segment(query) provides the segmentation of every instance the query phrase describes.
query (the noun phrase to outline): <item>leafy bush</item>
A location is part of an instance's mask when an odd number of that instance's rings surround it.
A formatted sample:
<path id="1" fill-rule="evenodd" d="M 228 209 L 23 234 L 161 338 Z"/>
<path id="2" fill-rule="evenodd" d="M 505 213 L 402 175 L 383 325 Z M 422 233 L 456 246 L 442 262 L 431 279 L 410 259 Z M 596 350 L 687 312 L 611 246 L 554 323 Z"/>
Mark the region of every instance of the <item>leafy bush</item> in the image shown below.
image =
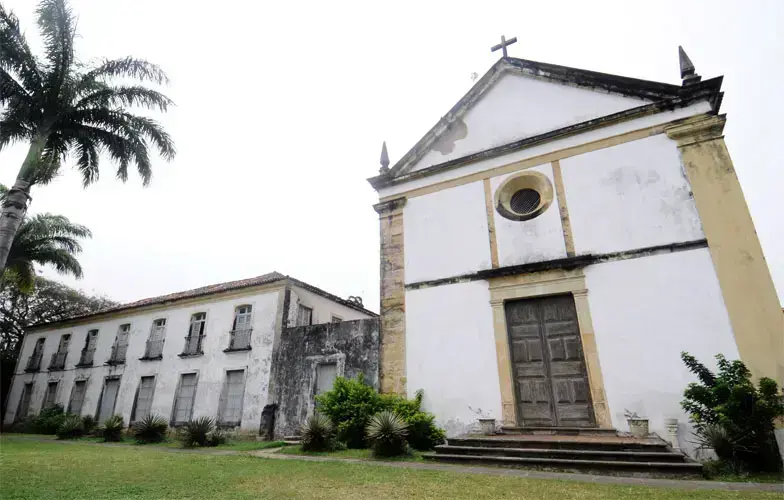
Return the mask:
<path id="1" fill-rule="evenodd" d="M 113 415 L 107 419 L 99 429 L 100 436 L 103 438 L 104 442 L 120 442 L 122 439 L 122 432 L 124 428 L 124 422 L 121 415 Z"/>
<path id="2" fill-rule="evenodd" d="M 370 443 L 374 456 L 379 457 L 389 457 L 402 455 L 408 453 L 407 434 L 407 425 L 403 419 L 396 415 L 393 411 L 385 410 L 376 415 L 371 418 L 366 430 L 367 438 Z"/>
<path id="3" fill-rule="evenodd" d="M 181 427 L 179 436 L 181 441 L 185 447 L 202 446 L 207 446 L 209 434 L 214 430 L 214 423 L 213 419 L 205 416 L 188 422 Z"/>
<path id="4" fill-rule="evenodd" d="M 78 415 L 69 415 L 66 416 L 58 429 L 56 434 L 58 439 L 76 439 L 82 436 L 84 432 L 81 419 Z"/>
<path id="5" fill-rule="evenodd" d="M 698 377 L 701 383 L 690 383 L 685 391 L 682 406 L 690 416 L 701 444 L 712 447 L 720 460 L 737 468 L 745 468 L 752 471 L 781 470 L 781 458 L 778 452 L 774 432 L 774 419 L 784 416 L 784 405 L 776 382 L 766 377 L 761 378 L 756 389 L 751 379 L 751 374 L 742 361 L 728 361 L 721 355 L 716 356 L 718 373 L 714 374 L 692 356 L 684 352 L 681 356 L 688 369 Z"/>
<path id="6" fill-rule="evenodd" d="M 207 446 L 213 447 L 228 443 L 228 434 L 220 428 L 216 428 L 208 435 L 207 442 Z"/>
<path id="7" fill-rule="evenodd" d="M 328 417 L 317 412 L 311 415 L 302 426 L 301 433 L 302 449 L 305 451 L 330 451 L 334 449 L 335 431 L 333 424 Z"/>
<path id="8" fill-rule="evenodd" d="M 365 429 L 371 417 L 386 408 L 385 402 L 374 389 L 365 383 L 362 374 L 353 379 L 348 379 L 341 377 L 336 378 L 332 390 L 322 394 L 316 397 L 318 411 L 329 418 L 336 427 L 338 440 L 345 442 L 349 448 L 366 448 Z"/>
<path id="9" fill-rule="evenodd" d="M 85 434 L 89 434 L 94 431 L 97 426 L 96 419 L 91 415 L 85 415 L 82 419 L 82 426 Z"/>
<path id="10" fill-rule="evenodd" d="M 35 417 L 33 426 L 34 428 L 33 432 L 41 434 L 56 434 L 65 419 L 66 414 L 65 414 L 63 406 L 59 404 L 55 404 L 42 409 L 37 417 Z"/>
<path id="11" fill-rule="evenodd" d="M 421 390 L 410 400 L 396 394 L 386 395 L 378 394 L 373 388 L 364 383 L 361 373 L 356 379 L 336 378 L 332 390 L 316 397 L 319 411 L 328 416 L 337 427 L 337 439 L 346 443 L 349 448 L 363 448 L 367 446 L 365 430 L 373 415 L 388 409 L 404 420 L 409 429 L 408 438 L 410 446 L 420 450 L 428 450 L 445 441 L 445 432 L 436 426 L 434 416 L 421 410 L 423 395 Z"/>
<path id="12" fill-rule="evenodd" d="M 168 427 L 167 421 L 162 417 L 158 415 L 148 414 L 145 418 L 134 424 L 133 429 L 134 437 L 138 443 L 158 443 L 164 441 Z"/>

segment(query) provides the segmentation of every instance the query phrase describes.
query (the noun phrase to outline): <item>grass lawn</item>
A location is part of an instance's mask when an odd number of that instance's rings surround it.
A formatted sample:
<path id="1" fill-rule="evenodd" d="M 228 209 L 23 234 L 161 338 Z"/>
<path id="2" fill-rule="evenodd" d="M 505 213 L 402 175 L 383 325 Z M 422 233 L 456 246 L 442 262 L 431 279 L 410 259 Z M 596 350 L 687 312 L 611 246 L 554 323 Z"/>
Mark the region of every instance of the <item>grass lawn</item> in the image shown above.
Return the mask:
<path id="1" fill-rule="evenodd" d="M 4 499 L 189 499 L 206 498 L 211 500 L 232 499 L 294 498 L 317 499 L 337 498 L 343 500 L 371 498 L 375 500 L 407 498 L 571 500 L 653 499 L 662 500 L 687 499 L 717 499 L 780 500 L 781 495 L 773 493 L 672 490 L 629 486 L 586 484 L 569 481 L 546 481 L 509 477 L 394 468 L 369 464 L 262 459 L 245 455 L 220 456 L 204 454 L 183 454 L 147 447 L 112 447 L 83 442 L 70 444 L 37 442 L 3 435 L 0 439 L 0 496 Z"/>
<path id="2" fill-rule="evenodd" d="M 285 454 L 311 456 L 325 456 L 337 458 L 348 458 L 368 460 L 376 460 L 372 455 L 371 449 L 349 449 L 331 452 L 310 452 L 302 450 L 301 446 L 291 446 L 282 449 L 278 453 Z M 420 452 L 413 451 L 410 456 L 387 458 L 381 459 L 385 461 L 411 461 L 420 462 L 424 461 Z"/>

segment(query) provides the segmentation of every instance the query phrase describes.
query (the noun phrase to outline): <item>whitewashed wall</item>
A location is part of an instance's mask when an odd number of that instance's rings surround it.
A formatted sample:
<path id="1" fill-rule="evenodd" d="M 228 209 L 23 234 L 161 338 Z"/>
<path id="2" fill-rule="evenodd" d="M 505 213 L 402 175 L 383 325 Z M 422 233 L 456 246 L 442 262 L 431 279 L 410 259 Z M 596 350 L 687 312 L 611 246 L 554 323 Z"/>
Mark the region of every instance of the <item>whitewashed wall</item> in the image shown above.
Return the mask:
<path id="1" fill-rule="evenodd" d="M 680 359 L 680 351 L 687 351 L 709 366 L 715 367 L 714 356 L 720 353 L 731 359 L 739 359 L 739 355 L 708 249 L 687 251 L 589 266 L 585 270 L 589 302 L 604 381 L 613 424 L 619 430 L 629 430 L 624 418 L 624 408 L 650 419 L 651 430 L 666 437 L 663 419 L 677 417 L 680 423 L 679 438 L 681 446 L 691 449 L 693 439 L 687 417 L 679 406 L 687 383 L 697 380 L 688 371 Z"/>
<path id="2" fill-rule="evenodd" d="M 296 319 L 297 307 L 300 304 L 312 308 L 313 312 L 312 317 L 312 324 L 321 324 L 331 322 L 332 316 L 335 315 L 346 321 L 369 318 L 373 316 L 368 314 L 335 302 L 327 298 L 300 287 L 291 286 L 290 307 L 290 320 L 289 325 L 294 327 Z"/>
<path id="3" fill-rule="evenodd" d="M 75 378 L 88 378 L 87 392 L 81 413 L 95 415 L 105 376 L 122 375 L 115 413 L 122 414 L 126 424 L 130 418 L 136 390 L 142 376 L 157 375 L 153 400 L 152 411 L 169 419 L 180 374 L 195 371 L 199 373 L 193 416 L 216 417 L 226 369 L 247 369 L 242 425 L 242 429 L 258 429 L 262 407 L 266 404 L 276 315 L 281 304 L 278 290 L 197 304 L 162 308 L 152 312 L 130 313 L 123 317 L 66 328 L 35 332 L 26 336 L 5 416 L 5 423 L 13 422 L 24 382 L 35 381 L 35 391 L 30 408 L 32 415 L 40 410 L 47 382 L 51 380 L 61 380 L 57 401 L 67 407 Z M 26 363 L 33 350 L 37 337 L 46 336 L 46 341 L 41 370 L 47 370 L 52 355 L 57 349 L 61 334 L 71 333 L 72 337 L 64 371 L 24 373 Z M 229 344 L 229 332 L 232 328 L 235 306 L 250 303 L 253 307 L 251 351 L 224 353 Z M 191 314 L 206 311 L 207 319 L 202 356 L 186 358 L 177 356 L 183 351 Z M 141 362 L 153 319 L 167 318 L 167 326 L 162 360 Z M 131 322 L 131 331 L 125 364 L 115 367 L 104 366 L 111 353 L 111 348 L 120 325 Z M 100 329 L 92 368 L 76 368 L 87 331 L 95 328 Z"/>
<path id="4" fill-rule="evenodd" d="M 484 189 L 482 181 L 469 184 L 410 199 L 404 209 L 405 281 L 409 283 L 466 274 L 491 267 Z"/>
<path id="5" fill-rule="evenodd" d="M 416 166 L 414 170 L 418 170 L 479 151 L 607 115 L 645 105 L 650 101 L 540 80 L 532 77 L 512 74 L 508 74 L 501 77 L 476 105 L 463 116 L 465 127 L 463 137 L 453 142 L 451 152 L 448 147 L 439 151 L 430 151 Z"/>
<path id="6" fill-rule="evenodd" d="M 501 404 L 493 325 L 488 286 L 483 280 L 416 290 L 406 292 L 406 365 L 408 393 L 411 398 L 418 389 L 424 389 L 423 407 L 434 415 L 450 436 L 463 434 L 469 431 L 478 417 L 468 406 L 487 411 L 496 418 L 501 417 Z"/>
<path id="7" fill-rule="evenodd" d="M 682 168 L 675 142 L 661 134 L 655 136 L 560 160 L 576 253 L 581 254 L 614 252 L 700 239 L 704 237 L 688 181 Z"/>
<path id="8" fill-rule="evenodd" d="M 497 210 L 493 210 L 500 267 L 552 260 L 567 257 L 558 203 L 558 197 L 555 191 L 552 167 L 549 163 L 526 170 L 540 173 L 546 176 L 553 186 L 553 199 L 552 203 L 545 212 L 534 218 L 526 221 L 512 221 L 501 216 Z M 506 179 L 519 173 L 519 171 L 508 175 L 493 177 L 491 183 L 492 192 L 494 197 L 496 191 Z"/>

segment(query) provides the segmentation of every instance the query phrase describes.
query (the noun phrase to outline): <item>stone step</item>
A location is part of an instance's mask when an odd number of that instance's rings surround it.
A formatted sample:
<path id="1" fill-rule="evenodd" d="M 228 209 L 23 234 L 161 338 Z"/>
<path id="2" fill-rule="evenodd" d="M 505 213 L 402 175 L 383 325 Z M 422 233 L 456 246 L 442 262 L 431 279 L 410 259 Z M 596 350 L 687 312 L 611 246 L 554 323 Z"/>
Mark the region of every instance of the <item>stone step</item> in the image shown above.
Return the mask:
<path id="1" fill-rule="evenodd" d="M 702 473 L 702 464 L 691 462 L 674 463 L 670 462 L 650 462 L 560 459 L 544 457 L 537 458 L 525 457 L 485 456 L 437 453 L 429 452 L 422 455 L 424 459 L 433 461 L 450 463 L 529 468 L 610 475 L 619 475 L 641 477 L 700 477 Z"/>
<path id="2" fill-rule="evenodd" d="M 454 446 L 442 446 L 435 447 L 436 454 L 484 456 L 499 456 L 529 458 L 550 458 L 574 460 L 588 460 L 634 462 L 668 462 L 673 463 L 684 462 L 684 454 L 673 452 L 621 451 L 587 450 L 552 449 L 492 447 Z"/>
<path id="3" fill-rule="evenodd" d="M 633 451 L 664 452 L 671 451 L 667 443 L 659 439 L 640 439 L 616 437 L 586 436 L 567 437 L 553 436 L 512 436 L 478 437 L 469 436 L 461 438 L 448 438 L 447 445 L 454 446 L 498 448 L 541 449 L 587 450 L 606 451 Z"/>
<path id="4" fill-rule="evenodd" d="M 557 435 L 572 436 L 579 435 L 602 436 L 615 436 L 618 434 L 616 429 L 597 428 L 589 427 L 531 427 L 501 426 L 501 434 L 522 435 Z"/>

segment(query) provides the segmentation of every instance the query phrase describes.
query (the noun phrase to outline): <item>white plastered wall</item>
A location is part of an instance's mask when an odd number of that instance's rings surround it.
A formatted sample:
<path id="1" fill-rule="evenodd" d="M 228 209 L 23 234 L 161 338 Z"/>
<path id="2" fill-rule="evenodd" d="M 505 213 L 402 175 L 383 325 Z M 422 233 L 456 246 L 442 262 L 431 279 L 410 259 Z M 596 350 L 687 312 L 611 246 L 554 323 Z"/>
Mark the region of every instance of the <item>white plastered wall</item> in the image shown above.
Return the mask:
<path id="1" fill-rule="evenodd" d="M 406 284 L 466 274 L 491 267 L 485 198 L 483 183 L 480 181 L 410 199 L 404 209 L 405 275 Z"/>
<path id="2" fill-rule="evenodd" d="M 289 314 L 289 326 L 295 326 L 297 317 L 297 308 L 301 304 L 312 309 L 312 324 L 321 324 L 331 322 L 333 315 L 338 317 L 344 321 L 370 318 L 374 317 L 368 314 L 335 302 L 323 296 L 300 287 L 293 286 L 291 289 Z"/>
<path id="3" fill-rule="evenodd" d="M 600 254 L 696 240 L 704 238 L 701 226 L 688 181 L 682 169 L 676 144 L 663 134 L 560 160 L 576 254 Z"/>
<path id="4" fill-rule="evenodd" d="M 679 358 L 682 351 L 688 352 L 707 365 L 715 368 L 714 356 L 721 353 L 729 359 L 740 359 L 708 248 L 591 265 L 585 269 L 589 303 L 605 387 L 613 425 L 620 430 L 628 430 L 623 411 L 627 409 L 650 419 L 651 430 L 666 438 L 664 418 L 679 418 L 679 445 L 693 451 L 691 427 L 680 406 L 684 390 L 688 383 L 696 380 Z"/>
<path id="5" fill-rule="evenodd" d="M 258 429 L 262 408 L 266 404 L 276 317 L 280 303 L 280 291 L 274 290 L 195 304 L 167 307 L 149 311 L 71 327 L 34 332 L 26 336 L 9 399 L 4 422 L 13 422 L 24 383 L 35 380 L 35 391 L 31 400 L 30 414 L 40 411 L 47 381 L 60 379 L 57 401 L 67 408 L 74 379 L 88 379 L 87 390 L 82 409 L 82 415 L 95 415 L 105 376 L 120 375 L 121 379 L 115 410 L 128 424 L 140 377 L 156 375 L 152 412 L 169 419 L 179 378 L 182 373 L 198 372 L 198 384 L 193 409 L 193 416 L 217 417 L 220 394 L 227 370 L 246 369 L 246 380 L 241 427 L 246 430 Z M 251 350 L 223 353 L 229 344 L 229 333 L 232 328 L 235 306 L 250 303 L 253 307 Z M 202 356 L 182 358 L 178 356 L 183 350 L 191 315 L 198 312 L 207 312 L 207 320 Z M 167 326 L 162 360 L 141 362 L 153 319 L 167 318 Z M 120 325 L 127 323 L 132 324 L 125 364 L 113 367 L 103 365 L 111 356 L 111 348 Z M 76 368 L 87 331 L 99 328 L 93 368 Z M 46 372 L 52 354 L 56 351 L 61 334 L 72 334 L 64 371 Z M 46 338 L 40 373 L 25 373 L 24 368 L 37 339 L 42 336 Z"/>
<path id="6" fill-rule="evenodd" d="M 553 201 L 544 213 L 532 219 L 525 221 L 515 221 L 507 219 L 500 215 L 497 210 L 493 210 L 495 230 L 500 266 L 503 267 L 552 260 L 566 257 L 566 251 L 553 174 L 552 164 L 546 164 L 523 171 L 527 172 L 532 171 L 545 175 L 553 186 Z M 495 192 L 507 178 L 520 174 L 516 172 L 502 176 L 492 177 L 491 182 L 492 192 L 495 200 Z"/>
<path id="7" fill-rule="evenodd" d="M 406 358 L 407 388 L 411 398 L 419 388 L 424 390 L 423 406 L 426 410 L 434 413 L 440 425 L 444 427 L 450 436 L 465 434 L 471 430 L 478 416 L 468 407 L 480 408 L 496 418 L 501 418 L 501 404 L 492 315 L 488 285 L 484 280 L 409 291 L 406 292 Z"/>
<path id="8" fill-rule="evenodd" d="M 506 74 L 500 78 L 486 94 L 462 118 L 465 127 L 459 134 L 462 138 L 435 146 L 441 150 L 431 149 L 412 170 L 418 170 L 486 149 L 611 114 L 645 105 L 651 101 L 567 85 L 516 74 Z"/>

